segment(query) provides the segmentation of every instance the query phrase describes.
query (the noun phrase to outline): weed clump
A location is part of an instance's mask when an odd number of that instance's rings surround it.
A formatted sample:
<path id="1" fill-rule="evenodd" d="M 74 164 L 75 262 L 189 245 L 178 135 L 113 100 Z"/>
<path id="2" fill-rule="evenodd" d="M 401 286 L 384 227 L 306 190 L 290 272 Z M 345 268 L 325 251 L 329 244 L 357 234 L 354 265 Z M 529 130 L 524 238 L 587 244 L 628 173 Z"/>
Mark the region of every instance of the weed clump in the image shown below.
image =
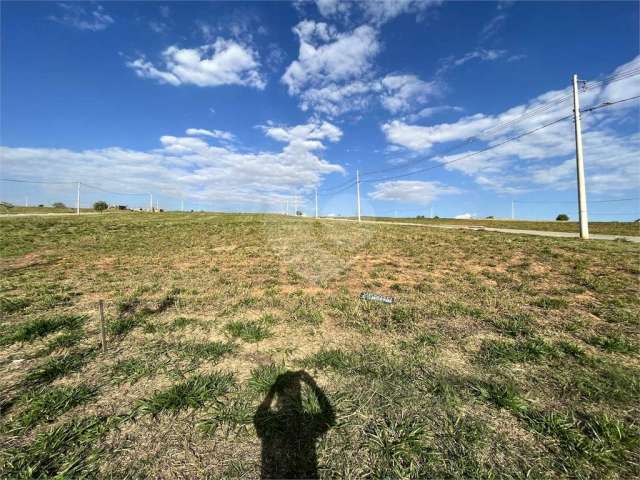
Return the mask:
<path id="1" fill-rule="evenodd" d="M 216 400 L 223 395 L 227 393 L 234 384 L 233 374 L 216 372 L 208 375 L 197 375 L 164 391 L 157 392 L 150 397 L 139 402 L 138 407 L 138 412 L 155 415 L 164 411 L 177 411 L 188 408 L 198 408 L 203 406 L 207 402 Z"/>
<path id="2" fill-rule="evenodd" d="M 273 335 L 270 330 L 260 322 L 248 321 L 234 321 L 227 324 L 226 329 L 231 335 L 231 336 L 239 338 L 244 341 L 250 343 L 255 343 L 270 337 Z"/>

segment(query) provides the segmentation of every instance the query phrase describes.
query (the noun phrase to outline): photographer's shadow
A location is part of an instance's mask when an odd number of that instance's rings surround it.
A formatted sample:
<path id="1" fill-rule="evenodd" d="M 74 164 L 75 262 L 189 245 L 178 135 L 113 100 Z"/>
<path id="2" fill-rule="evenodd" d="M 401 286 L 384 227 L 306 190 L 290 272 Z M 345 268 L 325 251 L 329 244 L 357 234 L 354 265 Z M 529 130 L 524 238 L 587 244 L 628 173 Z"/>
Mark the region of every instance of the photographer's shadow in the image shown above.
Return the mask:
<path id="1" fill-rule="evenodd" d="M 278 376 L 268 393 L 258 408 L 254 417 L 254 425 L 262 443 L 261 458 L 261 478 L 318 478 L 316 447 L 316 441 L 334 424 L 335 416 L 332 406 L 323 392 L 308 373 L 304 371 L 289 371 Z"/>

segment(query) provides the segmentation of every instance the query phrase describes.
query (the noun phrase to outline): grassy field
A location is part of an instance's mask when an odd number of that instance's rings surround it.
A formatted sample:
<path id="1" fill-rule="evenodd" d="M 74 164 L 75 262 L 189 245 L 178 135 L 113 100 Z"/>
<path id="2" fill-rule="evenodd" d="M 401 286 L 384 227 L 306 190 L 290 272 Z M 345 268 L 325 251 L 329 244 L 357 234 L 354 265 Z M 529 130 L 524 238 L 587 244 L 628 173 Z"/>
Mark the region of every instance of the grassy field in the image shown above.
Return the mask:
<path id="1" fill-rule="evenodd" d="M 60 208 L 47 206 L 42 207 L 32 206 L 34 207 L 14 206 L 10 208 L 0 205 L 0 214 L 4 215 L 27 214 L 38 214 L 61 213 L 75 213 L 76 211 L 75 207 L 71 208 L 71 207 Z M 80 208 L 81 212 L 96 212 L 91 208 Z"/>
<path id="2" fill-rule="evenodd" d="M 482 226 L 496 228 L 565 232 L 570 232 L 579 233 L 579 223 L 571 221 L 539 221 L 517 220 L 479 219 L 473 219 L 465 220 L 444 218 L 438 219 L 416 219 L 415 217 L 401 218 L 379 217 L 365 217 L 368 219 L 384 221 L 412 222 L 439 225 L 451 225 Z M 589 233 L 619 235 L 640 236 L 640 223 L 632 222 L 589 222 Z"/>
<path id="3" fill-rule="evenodd" d="M 104 216 L 0 219 L 1 289 L 0 477 L 230 478 L 318 476 L 325 478 L 636 478 L 640 473 L 640 343 L 639 246 L 625 242 L 595 242 L 498 234 L 252 215 L 140 214 Z M 97 301 L 104 299 L 109 349 L 101 353 Z M 359 299 L 362 291 L 395 297 L 392 305 Z"/>

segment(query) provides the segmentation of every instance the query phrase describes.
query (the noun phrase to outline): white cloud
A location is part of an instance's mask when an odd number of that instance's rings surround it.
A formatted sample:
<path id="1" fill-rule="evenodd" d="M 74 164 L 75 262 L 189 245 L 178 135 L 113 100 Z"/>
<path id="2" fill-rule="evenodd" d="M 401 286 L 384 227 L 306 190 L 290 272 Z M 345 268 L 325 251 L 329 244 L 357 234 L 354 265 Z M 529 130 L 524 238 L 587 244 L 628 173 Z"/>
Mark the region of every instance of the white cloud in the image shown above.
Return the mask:
<path id="1" fill-rule="evenodd" d="M 334 29 L 325 23 L 306 20 L 299 23 L 294 29 L 300 40 L 299 54 L 298 59 L 291 63 L 283 75 L 282 80 L 287 86 L 291 95 L 295 95 L 308 86 L 318 87 L 339 81 L 351 80 L 366 75 L 372 68 L 372 59 L 378 52 L 380 48 L 375 29 L 367 25 L 361 26 L 348 33 L 337 33 Z"/>
<path id="2" fill-rule="evenodd" d="M 483 27 L 480 33 L 480 41 L 483 42 L 496 35 L 503 27 L 505 23 L 507 16 L 505 13 L 500 13 L 489 20 Z"/>
<path id="3" fill-rule="evenodd" d="M 195 48 L 187 48 L 181 49 L 175 46 L 168 47 L 162 54 L 164 64 L 162 68 L 158 68 L 142 57 L 127 63 L 140 77 L 153 79 L 176 86 L 190 84 L 205 87 L 225 85 L 243 85 L 263 89 L 266 83 L 259 71 L 260 64 L 257 53 L 251 48 L 235 41 L 218 38 L 214 43 Z"/>
<path id="4" fill-rule="evenodd" d="M 168 24 L 153 20 L 148 22 L 148 25 L 151 30 L 155 33 L 162 33 L 167 30 L 167 25 Z"/>
<path id="5" fill-rule="evenodd" d="M 393 201 L 409 203 L 425 204 L 429 204 L 436 198 L 443 195 L 456 194 L 463 192 L 456 187 L 448 186 L 436 181 L 417 181 L 401 180 L 399 181 L 391 181 L 375 184 L 373 192 L 369 193 L 370 197 L 375 200 Z"/>
<path id="6" fill-rule="evenodd" d="M 471 219 L 477 216 L 476 215 L 475 213 L 463 213 L 465 214 L 460 214 L 455 216 L 454 218 L 457 219 Z"/>
<path id="7" fill-rule="evenodd" d="M 560 189 L 575 188 L 575 149 L 573 127 L 570 121 L 561 122 L 514 141 L 485 152 L 478 152 L 484 147 L 500 144 L 504 141 L 571 114 L 570 87 L 560 91 L 547 92 L 524 104 L 513 107 L 497 115 L 478 114 L 464 117 L 456 122 L 425 126 L 408 124 L 404 121 L 394 120 L 381 126 L 388 142 L 413 152 L 426 153 L 451 142 L 458 142 L 458 153 L 430 157 L 433 161 L 447 163 L 445 169 L 458 171 L 473 178 L 482 187 L 505 193 L 515 193 L 538 187 Z M 640 188 L 640 163 L 636 154 L 640 149 L 640 135 L 632 118 L 637 118 L 637 103 L 628 102 L 583 115 L 583 135 L 588 191 L 601 192 L 609 190 L 631 190 Z M 580 94 L 583 108 L 640 94 L 640 78 L 635 76 L 617 82 L 594 87 Z M 639 57 L 616 69 L 616 73 L 628 70 L 640 64 Z M 537 109 L 543 105 L 550 106 L 529 117 L 510 123 L 529 111 Z"/>
<path id="8" fill-rule="evenodd" d="M 361 110 L 367 107 L 371 102 L 371 94 L 376 91 L 379 87 L 377 82 L 354 81 L 350 83 L 342 84 L 333 83 L 319 88 L 309 88 L 300 94 L 300 108 L 304 111 L 312 110 L 321 113 L 334 117 L 350 111 Z"/>
<path id="9" fill-rule="evenodd" d="M 92 5 L 85 5 L 76 2 L 72 3 L 58 3 L 58 7 L 63 11 L 58 15 L 49 16 L 50 20 L 82 30 L 95 31 L 105 30 L 109 26 L 114 23 L 114 19 L 109 15 L 101 5 L 95 5 L 94 9 Z"/>
<path id="10" fill-rule="evenodd" d="M 379 26 L 393 19 L 402 14 L 417 14 L 419 19 L 429 7 L 438 5 L 443 2 L 440 0 L 389 0 L 359 1 L 359 2 L 340 0 L 316 0 L 316 4 L 321 15 L 332 18 L 342 18 L 347 20 L 355 15 L 359 16 L 362 20 Z"/>
<path id="11" fill-rule="evenodd" d="M 388 141 L 394 144 L 402 146 L 412 150 L 421 151 L 429 150 L 434 144 L 479 135 L 487 128 L 495 124 L 494 119 L 480 114 L 466 117 L 454 123 L 450 124 L 445 123 L 432 126 L 426 126 L 410 125 L 398 120 L 394 120 L 383 125 L 382 129 L 385 134 Z"/>
<path id="12" fill-rule="evenodd" d="M 450 56 L 440 60 L 441 66 L 437 71 L 436 76 L 444 74 L 445 72 L 454 68 L 459 67 L 472 60 L 489 61 L 493 61 L 507 57 L 508 54 L 507 50 L 478 48 L 459 57 Z M 508 61 L 513 61 L 525 57 L 521 55 L 512 55 L 507 58 Z"/>
<path id="13" fill-rule="evenodd" d="M 35 170 L 45 178 L 71 178 L 91 184 L 99 184 L 103 189 L 124 192 L 148 192 L 179 197 L 183 193 L 188 199 L 229 203 L 251 203 L 278 202 L 294 193 L 304 194 L 319 184 L 324 176 L 333 173 L 344 173 L 344 169 L 321 158 L 313 151 L 324 148 L 323 141 L 335 142 L 340 139 L 342 132 L 336 127 L 328 123 L 310 124 L 291 127 L 266 127 L 265 133 L 286 143 L 280 151 L 238 152 L 227 147 L 211 145 L 201 138 L 166 135 L 160 138 L 160 148 L 143 151 L 126 149 L 118 147 L 78 151 L 56 148 L 24 148 L 0 147 L 0 156 L 3 161 L 3 173 L 20 178 L 30 177 Z M 195 129 L 200 135 L 202 129 Z"/>
<path id="14" fill-rule="evenodd" d="M 342 136 L 342 131 L 334 125 L 325 121 L 321 123 L 312 123 L 290 127 L 277 126 L 271 125 L 261 126 L 266 135 L 278 141 L 291 143 L 296 142 L 327 140 L 334 142 L 339 141 Z"/>
<path id="15" fill-rule="evenodd" d="M 440 88 L 436 82 L 426 82 L 413 75 L 388 75 L 381 80 L 384 91 L 381 97 L 381 102 L 384 108 L 393 114 L 415 109 L 417 105 L 424 104 L 431 98 L 440 92 Z"/>
<path id="16" fill-rule="evenodd" d="M 232 141 L 236 138 L 232 133 L 220 130 L 213 129 L 213 130 L 202 129 L 194 128 L 188 128 L 185 133 L 191 136 L 206 136 L 223 140 Z"/>
<path id="17" fill-rule="evenodd" d="M 465 110 L 461 107 L 457 106 L 443 105 L 432 107 L 426 107 L 415 113 L 404 117 L 404 121 L 414 122 L 420 119 L 428 118 L 439 113 L 448 112 L 461 112 Z"/>

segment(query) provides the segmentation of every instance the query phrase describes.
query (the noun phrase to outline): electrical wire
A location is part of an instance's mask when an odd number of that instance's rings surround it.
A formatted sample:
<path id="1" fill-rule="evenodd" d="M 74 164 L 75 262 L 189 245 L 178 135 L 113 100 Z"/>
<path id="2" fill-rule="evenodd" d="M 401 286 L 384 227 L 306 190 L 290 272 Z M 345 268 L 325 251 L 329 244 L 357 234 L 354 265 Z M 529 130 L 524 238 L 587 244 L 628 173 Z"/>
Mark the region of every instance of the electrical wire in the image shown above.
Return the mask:
<path id="1" fill-rule="evenodd" d="M 387 177 L 366 180 L 360 183 L 371 183 L 381 181 L 392 180 L 398 178 L 402 178 L 442 167 L 480 154 L 494 149 L 511 142 L 516 141 L 526 136 L 530 135 L 550 126 L 554 125 L 570 118 L 574 115 L 568 115 L 518 135 L 509 138 L 499 143 L 494 144 L 466 155 L 449 161 L 443 162 L 433 166 L 398 175 Z"/>
<path id="2" fill-rule="evenodd" d="M 570 99 L 573 95 L 572 93 L 563 93 L 549 100 L 543 104 L 526 111 L 518 117 L 498 124 L 483 130 L 481 134 L 485 135 L 489 132 L 493 132 L 512 127 L 514 125 L 532 117 L 546 113 L 561 104 Z M 623 71 L 600 80 L 585 84 L 583 91 L 587 91 L 605 84 L 613 83 L 640 74 L 640 66 L 627 70 Z M 373 171 L 366 171 L 361 174 L 361 177 L 398 170 L 410 167 L 415 164 L 428 159 L 419 159 L 414 161 Z M 471 136 L 464 139 L 459 143 L 439 153 L 439 156 L 447 155 L 453 151 L 475 141 L 481 140 L 476 136 Z M 600 108 L 622 102 L 623 101 L 612 103 L 606 102 L 596 108 L 594 107 L 580 111 L 585 113 Z M 622 100 L 626 101 L 638 97 Z M 567 87 L 564 91 L 572 89 Z"/>

